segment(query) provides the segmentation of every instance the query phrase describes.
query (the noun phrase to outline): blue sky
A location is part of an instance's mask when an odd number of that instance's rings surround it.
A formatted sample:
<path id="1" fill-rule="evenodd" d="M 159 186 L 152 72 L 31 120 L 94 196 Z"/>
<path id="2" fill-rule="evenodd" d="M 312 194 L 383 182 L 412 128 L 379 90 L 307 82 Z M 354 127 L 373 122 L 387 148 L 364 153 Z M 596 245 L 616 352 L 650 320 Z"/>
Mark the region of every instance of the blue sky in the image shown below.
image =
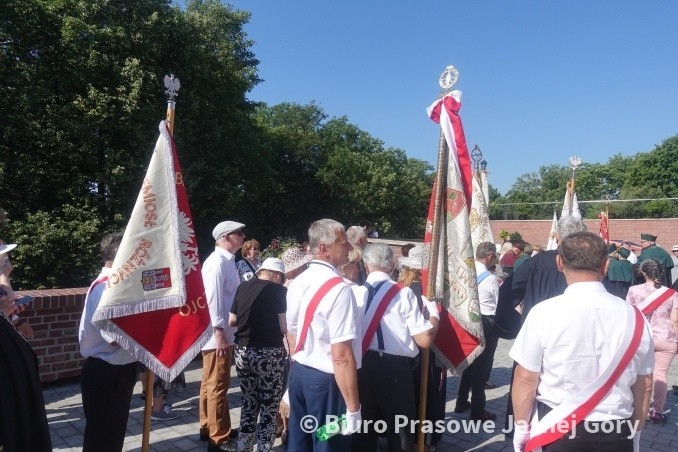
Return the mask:
<path id="1" fill-rule="evenodd" d="M 260 61 L 259 74 L 264 81 L 249 94 L 249 99 L 274 104 L 282 102 L 318 103 L 329 116 L 347 116 L 349 121 L 384 142 L 386 146 L 403 149 L 409 156 L 435 163 L 439 127 L 428 119 L 424 109 L 439 95 L 438 75 L 452 63 L 461 73 L 456 88 L 463 92 L 461 115 L 469 148 L 478 144 L 488 162 L 489 182 L 504 195 L 518 177 L 550 164 L 568 165 L 569 156 L 577 155 L 588 163 L 606 163 L 614 154 L 632 155 L 650 150 L 678 132 L 678 2 L 668 1 L 429 1 L 409 2 L 397 0 L 285 1 L 229 1 L 236 8 L 253 13 L 245 31 L 255 43 L 253 50 Z"/>

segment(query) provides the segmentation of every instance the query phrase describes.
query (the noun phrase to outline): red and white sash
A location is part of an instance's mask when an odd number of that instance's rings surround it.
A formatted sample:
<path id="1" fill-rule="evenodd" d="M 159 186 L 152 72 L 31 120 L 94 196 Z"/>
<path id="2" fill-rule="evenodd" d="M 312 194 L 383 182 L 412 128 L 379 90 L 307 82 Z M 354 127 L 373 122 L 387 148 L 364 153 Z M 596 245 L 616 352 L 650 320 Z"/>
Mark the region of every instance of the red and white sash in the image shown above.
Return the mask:
<path id="1" fill-rule="evenodd" d="M 639 310 L 644 314 L 647 315 L 651 313 L 667 300 L 677 293 L 675 290 L 662 286 L 656 290 L 640 303 L 636 305 Z"/>
<path id="2" fill-rule="evenodd" d="M 310 301 L 305 312 L 304 322 L 296 346 L 294 353 L 301 351 L 304 348 L 307 335 L 311 323 L 316 310 L 319 304 L 327 293 L 334 287 L 343 282 L 343 278 L 337 276 L 331 278 L 321 285 Z"/>
<path id="3" fill-rule="evenodd" d="M 643 334 L 644 320 L 640 311 L 635 307 L 629 304 L 627 308 L 627 321 L 623 324 L 627 325 L 635 317 L 634 328 L 625 328 L 623 337 L 613 359 L 601 375 L 580 392 L 571 396 L 553 409 L 541 419 L 533 418 L 531 437 L 526 446 L 526 452 L 540 448 L 553 442 L 565 436 L 571 429 L 573 425 L 577 425 L 585 419 L 610 391 L 624 371 L 637 351 Z"/>

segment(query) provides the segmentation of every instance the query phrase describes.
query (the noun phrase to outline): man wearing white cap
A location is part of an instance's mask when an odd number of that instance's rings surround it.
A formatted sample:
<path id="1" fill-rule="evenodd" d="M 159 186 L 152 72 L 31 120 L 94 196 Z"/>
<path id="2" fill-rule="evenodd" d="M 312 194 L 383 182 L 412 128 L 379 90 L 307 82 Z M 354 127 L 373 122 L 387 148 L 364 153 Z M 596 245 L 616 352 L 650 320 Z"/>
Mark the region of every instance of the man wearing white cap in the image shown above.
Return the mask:
<path id="1" fill-rule="evenodd" d="M 226 396 L 230 383 L 230 374 L 235 328 L 229 326 L 228 317 L 236 290 L 241 282 L 235 264 L 234 253 L 241 248 L 245 237 L 242 228 L 246 225 L 233 221 L 223 221 L 214 228 L 215 250 L 205 261 L 202 267 L 202 276 L 214 334 L 202 350 L 203 360 L 203 375 L 200 390 L 199 408 L 200 420 L 200 439 L 209 441 L 207 450 L 236 450 L 235 438 L 238 433 L 232 429 L 228 404 Z"/>
<path id="2" fill-rule="evenodd" d="M 238 328 L 235 337 L 235 357 L 236 369 L 240 383 L 242 404 L 238 447 L 239 451 L 252 451 L 256 436 L 258 451 L 269 451 L 273 446 L 276 430 L 276 417 L 283 389 L 283 380 L 287 355 L 283 342 L 283 336 L 286 332 L 286 296 L 287 290 L 283 285 L 285 278 L 285 270 L 282 259 L 268 257 L 257 271 L 256 276 L 241 284 L 237 289 L 230 312 L 229 324 Z"/>

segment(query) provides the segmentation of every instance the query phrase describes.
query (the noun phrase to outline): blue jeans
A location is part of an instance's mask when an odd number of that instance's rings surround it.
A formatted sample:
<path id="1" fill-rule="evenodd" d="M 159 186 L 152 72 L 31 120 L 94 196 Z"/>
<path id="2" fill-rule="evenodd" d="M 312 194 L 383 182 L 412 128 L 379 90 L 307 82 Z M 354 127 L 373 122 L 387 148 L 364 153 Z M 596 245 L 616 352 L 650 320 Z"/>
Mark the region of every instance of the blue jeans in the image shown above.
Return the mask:
<path id="1" fill-rule="evenodd" d="M 290 370 L 289 392 L 290 404 L 290 414 L 286 450 L 294 452 L 313 451 L 348 451 L 351 446 L 351 436 L 335 435 L 325 441 L 319 441 L 314 432 L 304 433 L 302 419 L 306 416 L 313 416 L 317 421 L 317 426 L 326 425 L 327 416 L 340 416 L 346 413 L 346 406 L 333 374 L 325 373 L 313 368 L 297 363 L 293 363 Z"/>

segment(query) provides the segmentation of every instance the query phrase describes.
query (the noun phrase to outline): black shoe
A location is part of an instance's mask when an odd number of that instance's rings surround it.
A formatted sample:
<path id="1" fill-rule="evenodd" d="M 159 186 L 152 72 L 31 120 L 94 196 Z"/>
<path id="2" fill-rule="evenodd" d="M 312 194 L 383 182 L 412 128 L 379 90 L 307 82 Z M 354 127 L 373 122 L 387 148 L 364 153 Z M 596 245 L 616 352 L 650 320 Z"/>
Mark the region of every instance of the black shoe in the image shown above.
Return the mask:
<path id="1" fill-rule="evenodd" d="M 209 439 L 209 435 L 205 434 L 199 434 L 199 440 L 202 441 L 208 441 Z"/>
<path id="2" fill-rule="evenodd" d="M 239 430 L 236 428 L 232 428 L 229 434 L 229 439 L 237 439 L 238 437 Z"/>
<path id="3" fill-rule="evenodd" d="M 458 402 L 455 406 L 454 411 L 457 413 L 463 413 L 471 408 L 471 403 L 468 401 L 461 403 Z"/>

